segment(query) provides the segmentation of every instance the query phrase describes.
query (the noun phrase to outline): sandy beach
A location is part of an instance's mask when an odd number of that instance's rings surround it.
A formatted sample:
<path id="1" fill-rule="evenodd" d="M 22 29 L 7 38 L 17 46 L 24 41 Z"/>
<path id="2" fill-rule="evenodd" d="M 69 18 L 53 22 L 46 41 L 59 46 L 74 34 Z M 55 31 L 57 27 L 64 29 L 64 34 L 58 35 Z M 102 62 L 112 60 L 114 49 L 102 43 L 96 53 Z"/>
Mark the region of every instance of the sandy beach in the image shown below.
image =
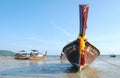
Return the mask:
<path id="1" fill-rule="evenodd" d="M 60 57 L 54 57 L 50 56 L 52 57 L 48 57 L 44 60 L 17 60 L 13 58 L 15 57 L 0 57 L 0 78 L 119 78 L 120 76 L 120 56 L 115 57 L 115 58 L 107 56 L 101 57 L 101 56 L 96 59 L 91 65 L 85 67 L 81 72 L 79 71 L 77 72 L 73 69 L 71 64 L 67 61 L 62 61 L 58 58 Z"/>

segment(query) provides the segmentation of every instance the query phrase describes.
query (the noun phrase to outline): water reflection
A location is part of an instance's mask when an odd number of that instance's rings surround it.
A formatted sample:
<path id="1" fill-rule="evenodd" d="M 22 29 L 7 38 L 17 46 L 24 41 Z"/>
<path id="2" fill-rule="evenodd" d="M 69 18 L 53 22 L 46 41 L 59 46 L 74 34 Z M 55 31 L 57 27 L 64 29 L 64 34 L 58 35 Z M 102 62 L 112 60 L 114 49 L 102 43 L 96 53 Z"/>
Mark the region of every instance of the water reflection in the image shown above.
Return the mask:
<path id="1" fill-rule="evenodd" d="M 67 78 L 99 78 L 97 73 L 98 71 L 93 68 L 92 68 L 88 66 L 87 66 L 83 69 L 81 70 L 83 71 L 78 71 L 78 72 L 74 70 L 76 69 L 70 68 L 72 69 L 68 71 L 72 73 L 67 73 Z M 76 73 L 75 74 L 75 72 L 76 72 Z"/>
<path id="2" fill-rule="evenodd" d="M 46 62 L 46 60 L 30 60 L 30 65 L 36 65 L 45 64 Z"/>

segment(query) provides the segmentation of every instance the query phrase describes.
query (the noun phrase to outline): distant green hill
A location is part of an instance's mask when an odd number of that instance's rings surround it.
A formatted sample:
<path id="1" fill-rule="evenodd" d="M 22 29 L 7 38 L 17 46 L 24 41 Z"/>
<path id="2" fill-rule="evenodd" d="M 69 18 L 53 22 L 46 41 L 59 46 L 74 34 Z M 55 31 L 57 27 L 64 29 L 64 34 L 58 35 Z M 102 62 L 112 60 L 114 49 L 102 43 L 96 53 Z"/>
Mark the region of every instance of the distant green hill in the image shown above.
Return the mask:
<path id="1" fill-rule="evenodd" d="M 0 56 L 14 56 L 16 54 L 14 52 L 6 50 L 0 50 Z"/>

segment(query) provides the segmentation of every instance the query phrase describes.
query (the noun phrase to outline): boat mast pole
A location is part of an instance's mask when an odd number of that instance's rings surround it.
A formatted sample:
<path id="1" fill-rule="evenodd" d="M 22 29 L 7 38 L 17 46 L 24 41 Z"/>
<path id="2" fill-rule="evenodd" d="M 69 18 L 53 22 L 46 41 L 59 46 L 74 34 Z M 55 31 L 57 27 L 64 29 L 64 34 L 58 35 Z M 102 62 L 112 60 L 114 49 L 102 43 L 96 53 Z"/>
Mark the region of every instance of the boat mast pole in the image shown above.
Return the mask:
<path id="1" fill-rule="evenodd" d="M 86 35 L 85 32 L 86 34 L 87 23 L 87 19 L 88 13 L 89 5 L 79 5 L 79 12 L 80 16 L 79 14 L 80 18 L 79 16 L 80 23 L 79 34 L 78 38 L 79 40 L 79 48 L 80 60 L 80 64 L 81 66 L 85 64 L 85 44 L 84 40 L 86 39 Z"/>
<path id="2" fill-rule="evenodd" d="M 82 10 L 81 6 L 83 5 L 79 5 L 79 23 L 80 21 L 79 25 L 80 23 L 79 32 L 79 36 L 82 36 L 83 34 L 83 23 L 82 14 Z"/>
<path id="3" fill-rule="evenodd" d="M 79 22 L 80 26 L 79 31 L 79 35 L 81 36 L 85 35 L 87 27 L 87 19 L 88 15 L 89 5 L 79 5 L 79 18 L 80 24 Z"/>

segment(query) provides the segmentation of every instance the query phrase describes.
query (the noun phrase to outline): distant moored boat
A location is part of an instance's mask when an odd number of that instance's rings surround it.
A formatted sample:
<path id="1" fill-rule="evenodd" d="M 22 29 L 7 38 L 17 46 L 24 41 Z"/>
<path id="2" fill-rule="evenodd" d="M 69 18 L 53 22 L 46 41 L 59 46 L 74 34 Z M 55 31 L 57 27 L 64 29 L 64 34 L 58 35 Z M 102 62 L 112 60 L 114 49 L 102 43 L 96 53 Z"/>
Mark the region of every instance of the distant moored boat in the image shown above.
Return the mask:
<path id="1" fill-rule="evenodd" d="M 115 56 L 117 55 L 114 54 L 110 55 L 110 57 L 117 57 Z"/>
<path id="2" fill-rule="evenodd" d="M 20 51 L 15 54 L 15 59 L 29 59 L 29 55 L 28 54 L 25 50 L 22 50 Z"/>
<path id="3" fill-rule="evenodd" d="M 31 51 L 29 59 L 33 60 L 37 60 L 44 59 L 46 57 L 47 53 L 47 52 L 46 50 L 45 54 L 43 54 L 39 52 L 36 50 L 31 50 L 32 52 Z"/>
<path id="4" fill-rule="evenodd" d="M 60 59 L 63 60 L 67 60 L 66 56 L 62 53 L 61 52 Z"/>

